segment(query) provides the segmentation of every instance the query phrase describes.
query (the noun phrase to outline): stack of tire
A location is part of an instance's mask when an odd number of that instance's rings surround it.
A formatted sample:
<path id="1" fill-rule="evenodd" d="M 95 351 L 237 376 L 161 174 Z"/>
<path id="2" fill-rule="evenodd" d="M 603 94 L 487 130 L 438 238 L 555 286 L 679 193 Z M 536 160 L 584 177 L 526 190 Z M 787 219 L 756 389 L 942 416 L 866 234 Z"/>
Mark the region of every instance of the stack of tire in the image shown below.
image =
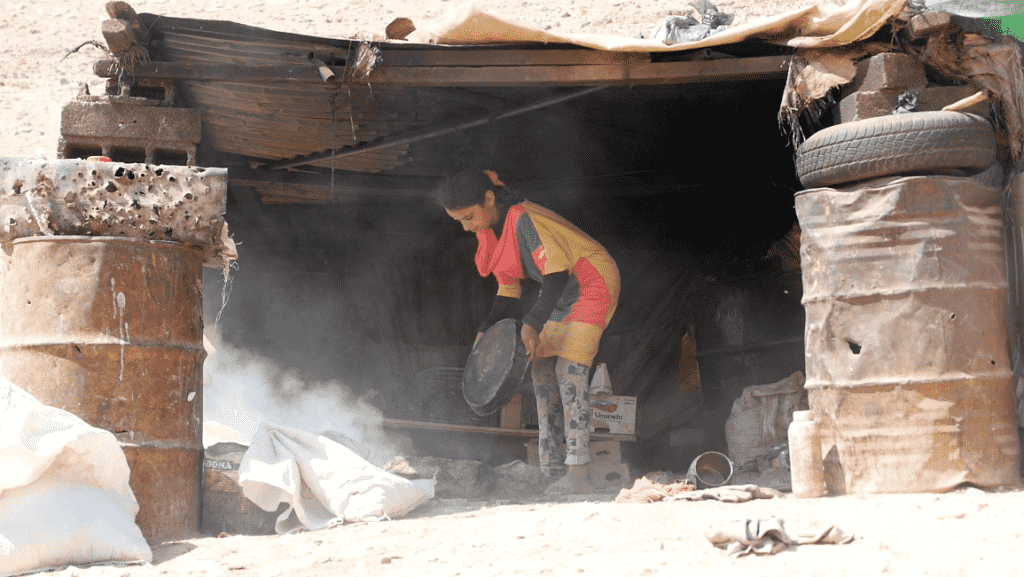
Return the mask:
<path id="1" fill-rule="evenodd" d="M 799 147 L 796 157 L 796 169 L 802 185 L 807 188 L 844 185 L 886 176 L 930 174 L 960 176 L 976 175 L 991 185 L 1001 186 L 1002 172 L 996 161 L 996 141 L 991 123 L 983 115 L 987 112 L 988 102 L 978 103 L 964 112 L 943 111 L 939 109 L 974 93 L 976 89 L 969 86 L 929 86 L 923 65 L 914 56 L 900 53 L 883 53 L 859 62 L 857 76 L 832 114 L 838 123 L 812 135 Z M 917 105 L 917 111 L 907 111 L 905 103 L 908 98 Z"/>
<path id="2" fill-rule="evenodd" d="M 923 66 L 913 55 L 879 54 L 858 63 L 858 76 L 832 113 L 837 123 L 810 136 L 797 150 L 796 171 L 805 189 L 795 195 L 801 231 L 801 265 L 804 283 L 806 388 L 813 417 L 820 427 L 827 489 L 830 494 L 946 491 L 965 482 L 984 487 L 1016 486 L 1019 457 L 1005 310 L 1008 285 L 1003 245 L 1002 168 L 997 159 L 996 136 L 987 115 L 988 103 L 958 112 L 940 110 L 975 93 L 971 86 L 929 86 Z"/>

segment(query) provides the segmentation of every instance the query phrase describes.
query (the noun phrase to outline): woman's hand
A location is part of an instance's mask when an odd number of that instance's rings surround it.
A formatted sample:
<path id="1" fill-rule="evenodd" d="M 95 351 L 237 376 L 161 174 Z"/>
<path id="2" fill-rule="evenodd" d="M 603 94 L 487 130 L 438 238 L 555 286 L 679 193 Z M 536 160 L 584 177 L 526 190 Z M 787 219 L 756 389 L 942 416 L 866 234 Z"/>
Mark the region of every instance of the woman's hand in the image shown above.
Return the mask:
<path id="1" fill-rule="evenodd" d="M 540 341 L 538 332 L 531 326 L 527 324 L 523 324 L 521 331 L 521 337 L 524 344 L 529 361 L 533 362 L 540 348 Z"/>

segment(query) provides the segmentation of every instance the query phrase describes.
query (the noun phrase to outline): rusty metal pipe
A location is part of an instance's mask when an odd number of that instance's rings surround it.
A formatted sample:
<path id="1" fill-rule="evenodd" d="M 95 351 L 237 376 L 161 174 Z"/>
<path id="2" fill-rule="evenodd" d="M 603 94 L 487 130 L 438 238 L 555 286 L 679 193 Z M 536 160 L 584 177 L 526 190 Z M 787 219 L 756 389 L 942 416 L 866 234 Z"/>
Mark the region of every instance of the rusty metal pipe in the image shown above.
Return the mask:
<path id="1" fill-rule="evenodd" d="M 334 80 L 336 76 L 329 66 L 323 61 L 315 57 L 314 52 L 309 52 L 308 57 L 309 61 L 313 64 L 323 81 L 328 82 Z"/>

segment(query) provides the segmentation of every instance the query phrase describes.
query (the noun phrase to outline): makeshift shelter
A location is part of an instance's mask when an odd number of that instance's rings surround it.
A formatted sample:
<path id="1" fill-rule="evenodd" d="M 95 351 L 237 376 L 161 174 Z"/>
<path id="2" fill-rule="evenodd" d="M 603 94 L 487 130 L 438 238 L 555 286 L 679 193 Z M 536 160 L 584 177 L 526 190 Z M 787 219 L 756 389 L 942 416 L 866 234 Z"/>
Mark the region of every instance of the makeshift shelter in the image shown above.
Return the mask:
<path id="1" fill-rule="evenodd" d="M 431 200 L 436 181 L 445 174 L 468 167 L 491 168 L 531 199 L 564 214 L 608 247 L 624 276 L 621 303 L 596 360 L 608 363 L 615 393 L 639 398 L 638 463 L 681 470 L 698 451 L 723 447 L 721 428 L 733 399 L 747 386 L 781 380 L 804 367 L 804 326 L 793 196 L 802 187 L 793 166 L 793 144 L 828 123 L 840 87 L 854 80 L 857 61 L 878 53 L 913 51 L 951 85 L 977 84 L 991 92 L 1012 144 L 1021 127 L 1018 86 L 999 88 L 980 80 L 992 71 L 966 70 L 961 52 L 945 53 L 974 24 L 964 21 L 917 36 L 907 27 L 916 10 L 896 0 L 860 0 L 841 6 L 822 4 L 726 29 L 701 40 L 674 44 L 581 33 L 558 37 L 467 6 L 435 31 L 418 30 L 387 40 L 335 40 L 269 31 L 232 23 L 136 14 L 124 3 L 113 3 L 105 30 L 114 58 L 97 63 L 95 72 L 109 79 L 108 97 L 89 97 L 66 109 L 64 157 L 107 154 L 119 161 L 151 161 L 161 154 L 191 163 L 191 149 L 79 138 L 70 128 L 73 120 L 106 113 L 99 106 L 115 106 L 119 115 L 154 103 L 198 110 L 202 127 L 194 163 L 229 168 L 228 219 L 240 250 L 231 303 L 220 320 L 225 338 L 303 370 L 312 378 L 340 378 L 398 421 L 483 424 L 460 407 L 450 379 L 436 378 L 436 369 L 461 367 L 494 289 L 472 269 L 473 242 Z M 461 456 L 494 454 L 494 447 L 473 440 L 463 447 L 422 429 L 416 436 Z M 1020 153 L 1010 145 L 1005 167 L 1015 166 Z M 207 300 L 210 319 L 220 303 Z M 216 290 L 219 278 L 209 275 L 207 286 Z"/>

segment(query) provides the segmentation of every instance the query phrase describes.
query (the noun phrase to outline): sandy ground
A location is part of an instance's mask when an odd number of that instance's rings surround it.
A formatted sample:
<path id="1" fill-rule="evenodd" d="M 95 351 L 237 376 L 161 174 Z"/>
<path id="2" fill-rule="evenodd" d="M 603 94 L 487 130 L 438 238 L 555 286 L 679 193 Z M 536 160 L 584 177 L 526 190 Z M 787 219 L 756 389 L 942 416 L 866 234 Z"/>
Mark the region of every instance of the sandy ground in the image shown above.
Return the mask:
<path id="1" fill-rule="evenodd" d="M 201 538 L 166 544 L 155 549 L 154 565 L 143 567 L 97 567 L 68 569 L 50 574 L 63 577 L 220 576 L 246 577 L 364 575 L 384 576 L 531 575 L 669 576 L 796 575 L 822 577 L 897 575 L 931 576 L 1022 575 L 1024 492 L 987 492 L 972 488 L 941 494 L 854 496 L 804 500 L 789 497 L 728 504 L 715 501 L 638 503 L 611 503 L 612 495 L 595 495 L 557 502 L 467 502 L 435 499 L 405 518 L 389 522 L 349 524 L 326 530 L 284 536 Z M 723 550 L 713 547 L 704 536 L 705 530 L 741 519 L 774 518 L 783 519 L 789 534 L 799 529 L 834 525 L 855 539 L 847 544 L 808 544 L 791 547 L 772 556 L 731 557 Z"/>
<path id="2" fill-rule="evenodd" d="M 967 488 L 944 494 L 853 496 L 803 500 L 788 497 L 735 504 L 711 502 L 612 503 L 613 493 L 555 500 L 471 502 L 435 499 L 403 519 L 390 522 L 353 524 L 318 532 L 266 537 L 199 537 L 158 547 L 152 566 L 73 568 L 51 573 L 72 576 L 224 575 L 268 577 L 294 575 L 603 575 L 850 575 L 1022 575 L 1024 491 L 1001 492 Z M 0 156 L 56 156 L 60 107 L 88 83 L 94 94 L 102 92 L 102 82 L 91 74 L 91 64 L 103 54 L 92 45 L 67 55 L 86 40 L 100 40 L 105 0 L 29 1 L 5 0 L 0 18 Z M 189 0 L 178 1 L 140 0 L 131 3 L 138 12 L 236 21 L 281 30 L 339 37 L 379 33 L 397 15 L 425 23 L 444 15 L 458 0 L 325 1 L 317 0 Z M 632 36 L 646 33 L 666 15 L 689 12 L 686 2 L 591 0 L 495 0 L 483 6 L 551 31 L 590 31 Z M 834 524 L 856 538 L 846 545 L 801 545 L 769 557 L 731 558 L 704 539 L 705 529 L 735 520 L 771 516 L 785 520 L 789 527 Z M 799 1 L 719 0 L 719 10 L 736 13 L 736 24 L 803 6 Z"/>

